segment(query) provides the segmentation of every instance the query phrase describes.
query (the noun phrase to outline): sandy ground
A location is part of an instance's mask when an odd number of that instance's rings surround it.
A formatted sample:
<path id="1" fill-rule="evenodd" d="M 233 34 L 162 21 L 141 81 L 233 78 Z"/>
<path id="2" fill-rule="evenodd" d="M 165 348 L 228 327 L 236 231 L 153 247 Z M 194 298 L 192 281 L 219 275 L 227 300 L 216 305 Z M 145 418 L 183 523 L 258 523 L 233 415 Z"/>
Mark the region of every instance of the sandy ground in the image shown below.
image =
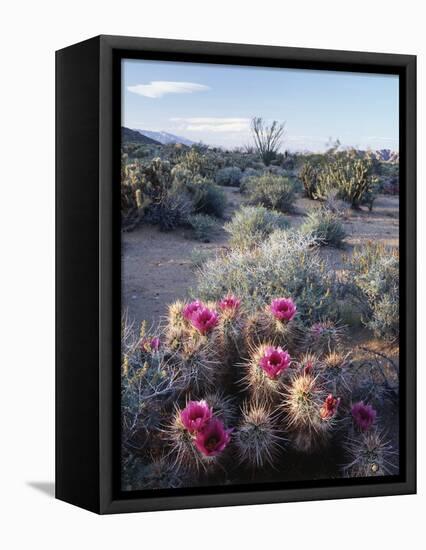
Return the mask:
<path id="1" fill-rule="evenodd" d="M 192 239 L 190 231 L 182 230 L 167 233 L 161 232 L 155 227 L 143 226 L 122 236 L 122 295 L 123 311 L 127 312 L 129 319 L 139 325 L 142 320 L 146 320 L 148 324 L 155 323 L 165 314 L 167 304 L 179 298 L 186 298 L 191 287 L 195 286 L 195 270 L 191 255 L 194 250 L 214 255 L 218 250 L 227 246 L 227 234 L 221 227 L 210 243 L 200 243 Z M 382 195 L 378 197 L 374 204 L 374 209 L 371 213 L 367 209 L 360 211 L 348 210 L 343 221 L 347 236 L 344 249 L 340 250 L 325 248 L 321 251 L 335 270 L 340 267 L 343 254 L 350 254 L 354 246 L 370 241 L 379 241 L 394 246 L 398 246 L 399 219 L 398 221 L 399 201 L 398 197 Z M 307 211 L 318 206 L 317 202 L 302 198 L 297 201 L 295 214 L 288 217 L 294 227 L 301 224 Z M 223 188 L 228 197 L 228 205 L 225 215 L 224 222 L 231 217 L 233 212 L 244 201 L 237 188 Z"/>

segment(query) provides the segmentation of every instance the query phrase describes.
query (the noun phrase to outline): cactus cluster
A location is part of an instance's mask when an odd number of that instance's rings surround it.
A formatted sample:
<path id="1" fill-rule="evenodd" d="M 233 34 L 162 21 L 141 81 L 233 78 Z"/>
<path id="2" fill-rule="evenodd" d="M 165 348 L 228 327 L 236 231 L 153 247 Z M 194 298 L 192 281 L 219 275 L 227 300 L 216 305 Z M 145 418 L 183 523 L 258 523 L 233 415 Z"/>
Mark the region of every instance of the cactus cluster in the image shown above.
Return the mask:
<path id="1" fill-rule="evenodd" d="M 255 313 L 246 311 L 240 298 L 227 293 L 218 302 L 178 301 L 170 305 L 162 325 L 149 332 L 143 324 L 136 338 L 124 325 L 123 332 L 122 388 L 123 479 L 135 488 L 162 488 L 166 482 L 172 487 L 227 481 L 253 475 L 253 471 L 279 471 L 284 477 L 297 452 L 313 458 L 319 452 L 336 448 L 347 455 L 347 464 L 341 468 L 341 475 L 365 476 L 386 474 L 391 468 L 393 447 L 380 433 L 376 409 L 364 401 L 352 403 L 352 378 L 346 375 L 353 367 L 344 343 L 342 326 L 325 319 L 306 327 L 299 323 L 297 305 L 291 298 L 277 297 Z"/>

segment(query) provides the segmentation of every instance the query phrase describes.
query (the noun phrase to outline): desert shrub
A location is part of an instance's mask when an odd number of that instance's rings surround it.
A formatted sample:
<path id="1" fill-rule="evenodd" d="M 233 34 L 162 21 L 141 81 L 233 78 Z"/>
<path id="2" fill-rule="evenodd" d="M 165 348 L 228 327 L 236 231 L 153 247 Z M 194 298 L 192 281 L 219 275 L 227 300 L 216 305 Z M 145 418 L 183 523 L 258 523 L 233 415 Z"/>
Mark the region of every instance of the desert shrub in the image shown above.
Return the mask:
<path id="1" fill-rule="evenodd" d="M 201 213 L 222 218 L 227 202 L 226 196 L 221 188 L 208 179 L 200 176 L 190 177 L 187 172 L 182 172 L 175 180 L 175 185 L 176 193 L 181 193 L 186 194 L 191 198 L 194 213 Z"/>
<path id="2" fill-rule="evenodd" d="M 326 246 L 341 247 L 343 239 L 346 237 L 346 233 L 340 219 L 339 215 L 327 208 L 319 208 L 308 213 L 306 222 L 302 226 L 301 230 L 304 232 L 312 235 L 320 246 Z"/>
<path id="3" fill-rule="evenodd" d="M 188 223 L 193 230 L 194 235 L 196 239 L 205 242 L 209 242 L 211 236 L 217 228 L 217 222 L 210 216 L 206 214 L 199 213 L 188 216 Z"/>
<path id="4" fill-rule="evenodd" d="M 206 262 L 210 259 L 212 259 L 212 252 L 209 250 L 205 250 L 201 248 L 194 248 L 191 252 L 190 258 L 191 262 L 191 264 L 194 268 L 198 268 L 200 267 Z"/>
<path id="5" fill-rule="evenodd" d="M 362 309 L 364 324 L 375 332 L 376 336 L 388 339 L 398 338 L 399 334 L 399 254 L 397 250 L 379 243 L 368 243 L 367 245 L 355 251 L 350 261 L 350 273 L 351 279 L 350 283 L 353 287 L 355 297 Z"/>
<path id="6" fill-rule="evenodd" d="M 162 231 L 170 231 L 175 229 L 188 223 L 188 218 L 193 211 L 193 203 L 189 195 L 185 193 L 180 193 L 173 191 L 166 195 L 159 201 L 148 205 L 145 210 L 144 219 L 145 221 L 154 225 L 158 225 Z"/>
<path id="7" fill-rule="evenodd" d="M 246 191 L 246 185 L 250 178 L 261 175 L 261 171 L 255 169 L 250 167 L 248 167 L 243 171 L 242 176 L 240 182 L 240 192 L 243 193 Z"/>
<path id="8" fill-rule="evenodd" d="M 302 182 L 305 194 L 307 197 L 313 200 L 325 200 L 330 187 L 326 172 L 308 162 L 302 166 L 302 167 L 299 173 L 299 178 Z"/>
<path id="9" fill-rule="evenodd" d="M 215 176 L 215 180 L 218 185 L 229 186 L 239 186 L 242 176 L 242 170 L 238 167 L 234 166 L 232 167 L 226 167 L 218 170 Z"/>
<path id="10" fill-rule="evenodd" d="M 286 177 L 273 175 L 268 173 L 258 177 L 251 177 L 246 184 L 246 188 L 250 204 L 262 206 L 283 212 L 291 212 L 293 209 L 293 205 L 296 199 L 295 187 L 293 181 Z"/>
<path id="11" fill-rule="evenodd" d="M 230 246 L 239 249 L 246 249 L 254 246 L 260 243 L 274 231 L 280 228 L 284 228 L 288 226 L 288 222 L 284 216 L 280 213 L 260 206 L 256 207 L 247 206 L 249 207 L 243 207 L 235 213 L 231 221 L 225 225 L 225 229 L 230 235 Z"/>
<path id="12" fill-rule="evenodd" d="M 297 303 L 300 319 L 312 322 L 319 321 L 325 317 L 332 319 L 337 315 L 333 290 L 335 284 L 334 273 L 320 257 L 315 241 L 312 236 L 293 231 L 277 230 L 259 246 L 249 251 L 237 249 L 232 250 L 229 254 L 205 263 L 198 275 L 197 295 L 208 300 L 214 300 L 225 294 L 230 293 L 243 297 L 249 308 L 261 307 L 275 296 L 292 296 Z"/>

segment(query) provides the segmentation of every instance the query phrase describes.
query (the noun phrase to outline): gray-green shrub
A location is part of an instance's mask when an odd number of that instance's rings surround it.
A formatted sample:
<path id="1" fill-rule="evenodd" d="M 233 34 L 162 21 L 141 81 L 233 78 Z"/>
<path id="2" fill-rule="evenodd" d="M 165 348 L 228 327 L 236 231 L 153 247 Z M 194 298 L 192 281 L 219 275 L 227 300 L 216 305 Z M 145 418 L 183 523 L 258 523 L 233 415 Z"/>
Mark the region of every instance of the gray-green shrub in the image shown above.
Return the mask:
<path id="1" fill-rule="evenodd" d="M 355 298 L 361 307 L 364 324 L 374 332 L 376 336 L 388 339 L 393 339 L 399 337 L 399 252 L 395 249 L 380 243 L 369 243 L 355 251 L 350 261 L 350 279 L 349 283 L 352 287 Z"/>
<path id="2" fill-rule="evenodd" d="M 248 249 L 264 241 L 273 231 L 288 227 L 288 221 L 282 213 L 267 209 L 261 206 L 249 206 L 243 207 L 236 211 L 231 221 L 223 226 L 230 236 L 229 243 L 231 247 L 243 250 Z"/>
<path id="3" fill-rule="evenodd" d="M 311 323 L 325 318 L 337 319 L 336 301 L 334 289 L 336 284 L 334 272 L 320 256 L 314 238 L 297 231 L 277 230 L 261 244 L 251 250 L 234 249 L 228 254 L 205 263 L 199 271 L 196 296 L 205 300 L 216 300 L 230 292 L 243 299 L 247 307 L 254 309 L 264 306 L 277 296 L 290 297 L 296 302 L 300 319 Z"/>
<path id="4" fill-rule="evenodd" d="M 194 236 L 197 240 L 204 242 L 209 242 L 212 235 L 217 228 L 217 223 L 214 218 L 206 214 L 199 213 L 188 216 L 188 223 L 193 230 Z"/>
<path id="5" fill-rule="evenodd" d="M 327 208 L 319 208 L 308 213 L 305 223 L 302 225 L 301 230 L 305 233 L 312 235 L 316 241 L 321 246 L 326 246 L 341 247 L 346 234 L 342 223 L 338 214 Z"/>
<path id="6" fill-rule="evenodd" d="M 294 203 L 297 197 L 294 183 L 290 178 L 267 173 L 260 176 L 251 178 L 246 182 L 245 187 L 248 196 L 249 204 L 258 205 L 283 212 L 291 212 L 294 207 Z"/>
<path id="7" fill-rule="evenodd" d="M 183 178 L 176 182 L 176 189 L 189 195 L 193 204 L 193 209 L 195 213 L 201 213 L 215 216 L 219 218 L 223 216 L 227 201 L 226 196 L 221 188 L 213 183 L 211 180 L 198 176 L 187 179 Z"/>
<path id="8" fill-rule="evenodd" d="M 231 167 L 226 167 L 218 170 L 215 176 L 215 180 L 218 185 L 229 186 L 239 186 L 243 174 L 241 169 L 236 166 Z"/>

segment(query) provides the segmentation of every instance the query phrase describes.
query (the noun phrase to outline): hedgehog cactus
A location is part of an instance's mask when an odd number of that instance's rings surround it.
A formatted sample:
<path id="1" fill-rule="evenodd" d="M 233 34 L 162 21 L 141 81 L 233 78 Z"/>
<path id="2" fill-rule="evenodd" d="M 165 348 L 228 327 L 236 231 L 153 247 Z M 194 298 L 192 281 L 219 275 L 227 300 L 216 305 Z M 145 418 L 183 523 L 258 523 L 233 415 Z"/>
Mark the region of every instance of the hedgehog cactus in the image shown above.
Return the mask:
<path id="1" fill-rule="evenodd" d="M 307 332 L 305 339 L 305 348 L 312 350 L 321 355 L 328 354 L 340 348 L 342 344 L 342 340 L 344 335 L 344 327 L 340 326 L 329 320 L 325 320 L 313 324 Z"/>
<path id="2" fill-rule="evenodd" d="M 189 401 L 183 411 L 177 408 L 171 423 L 166 427 L 166 437 L 171 446 L 171 454 L 175 456 L 175 464 L 186 471 L 197 471 L 210 469 L 216 465 L 220 457 L 230 442 L 232 429 L 227 429 L 221 419 L 214 416 L 210 404 L 205 400 L 199 401 Z"/>
<path id="3" fill-rule="evenodd" d="M 233 398 L 227 395 L 220 391 L 215 391 L 204 394 L 204 399 L 209 405 L 213 411 L 213 415 L 223 421 L 225 425 L 230 426 L 234 424 L 237 416 L 236 411 L 236 407 L 233 401 Z"/>
<path id="4" fill-rule="evenodd" d="M 397 454 L 391 443 L 382 432 L 374 429 L 373 431 L 357 433 L 354 437 L 347 439 L 344 445 L 345 452 L 348 458 L 348 462 L 343 468 L 343 475 L 350 477 L 366 477 L 390 475 L 394 474 L 396 469 L 396 460 Z"/>
<path id="5" fill-rule="evenodd" d="M 277 345 L 284 347 L 293 353 L 297 350 L 298 332 L 298 327 L 293 318 L 287 321 L 276 317 L 269 306 L 264 310 L 256 312 L 247 319 L 244 332 L 246 346 L 248 349 L 267 341 L 272 342 Z"/>
<path id="6" fill-rule="evenodd" d="M 276 424 L 276 420 L 267 403 L 257 402 L 245 403 L 242 408 L 242 420 L 238 428 L 235 433 L 234 439 L 240 463 L 244 463 L 248 464 L 253 468 L 261 468 L 269 464 L 273 466 L 277 459 L 284 439 L 280 434 Z"/>
<path id="7" fill-rule="evenodd" d="M 243 328 L 243 320 L 238 308 L 228 307 L 221 309 L 217 325 L 213 336 L 215 345 L 222 362 L 228 366 L 231 374 L 232 372 L 232 365 L 236 363 L 242 354 L 243 344 L 242 338 Z"/>
<path id="8" fill-rule="evenodd" d="M 299 450 L 305 452 L 312 452 L 316 448 L 325 444 L 328 440 L 335 421 L 335 415 L 337 411 L 338 402 L 333 405 L 329 414 L 324 414 L 324 411 L 327 406 L 327 395 L 321 386 L 318 377 L 309 372 L 304 371 L 293 376 L 291 382 L 286 388 L 284 394 L 283 406 L 286 417 L 288 430 L 290 431 L 294 447 Z"/>
<path id="9" fill-rule="evenodd" d="M 288 373 L 291 362 L 291 358 L 287 351 L 280 347 L 276 347 L 270 344 L 261 344 L 252 351 L 250 360 L 245 365 L 245 369 L 246 373 L 243 379 L 243 383 L 255 399 L 261 399 L 270 402 L 275 400 L 278 396 L 284 382 L 288 377 Z"/>
<path id="10" fill-rule="evenodd" d="M 179 488 L 184 485 L 186 478 L 185 472 L 181 470 L 167 457 L 161 457 L 153 460 L 150 465 L 149 469 L 141 483 L 141 489 L 160 489 Z"/>
<path id="11" fill-rule="evenodd" d="M 203 339 L 201 340 L 186 340 L 184 347 L 170 358 L 170 363 L 175 368 L 180 385 L 185 390 L 191 390 L 197 393 L 208 391 L 214 388 L 217 380 L 221 373 L 221 364 L 218 359 L 217 354 L 212 342 Z"/>
<path id="12" fill-rule="evenodd" d="M 349 354 L 338 351 L 332 351 L 324 356 L 320 366 L 322 366 L 321 373 L 322 379 L 328 384 L 333 385 L 334 391 L 338 391 L 341 393 L 348 390 L 347 373 L 347 368 L 349 364 L 348 360 Z"/>
<path id="13" fill-rule="evenodd" d="M 169 305 L 166 320 L 165 334 L 167 345 L 173 350 L 177 350 L 181 348 L 190 334 L 190 329 L 188 321 L 184 318 L 183 312 L 186 304 L 179 300 Z"/>
<path id="14" fill-rule="evenodd" d="M 173 465 L 185 471 L 190 471 L 197 472 L 204 468 L 202 457 L 194 445 L 194 433 L 187 429 L 182 419 L 182 411 L 177 408 L 171 422 L 165 429 L 165 438 L 171 448 L 170 456 L 174 457 Z"/>

